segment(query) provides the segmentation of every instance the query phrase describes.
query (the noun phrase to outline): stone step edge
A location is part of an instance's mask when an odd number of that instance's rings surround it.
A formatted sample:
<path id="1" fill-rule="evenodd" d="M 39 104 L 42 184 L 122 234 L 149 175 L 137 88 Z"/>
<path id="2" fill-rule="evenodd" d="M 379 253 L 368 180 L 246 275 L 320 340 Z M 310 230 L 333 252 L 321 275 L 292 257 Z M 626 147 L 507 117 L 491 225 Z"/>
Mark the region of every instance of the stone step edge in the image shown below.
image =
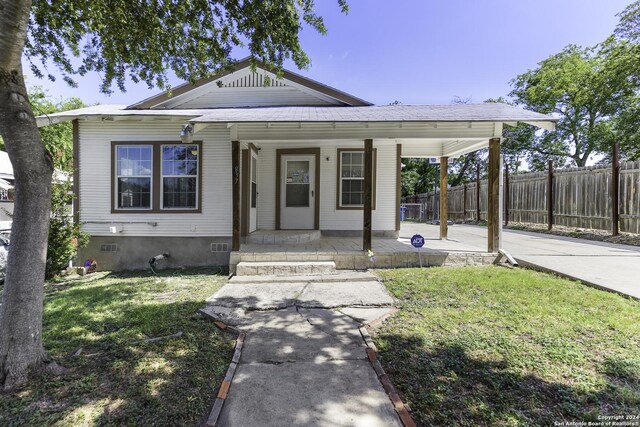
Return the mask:
<path id="1" fill-rule="evenodd" d="M 335 266 L 335 261 L 240 261 L 236 266 L 262 267 L 267 266 L 326 266 L 328 267 Z"/>
<path id="2" fill-rule="evenodd" d="M 281 283 L 315 282 L 338 283 L 336 282 L 354 281 L 361 282 L 380 281 L 377 277 L 369 273 L 363 272 L 359 274 L 351 274 L 347 275 L 341 274 L 338 270 L 334 273 L 329 273 L 297 275 L 284 276 L 270 275 L 256 275 L 234 276 L 230 279 L 229 284 L 255 284 L 268 283 L 274 281 Z"/>
<path id="3" fill-rule="evenodd" d="M 308 243 L 319 240 L 321 237 L 321 232 L 317 229 L 312 231 L 307 231 L 278 234 L 261 234 L 255 236 L 251 235 L 244 237 L 243 243 L 248 244 L 274 245 Z"/>
<path id="4" fill-rule="evenodd" d="M 332 261 L 321 261 L 289 262 L 285 261 L 281 262 L 275 262 L 240 262 L 235 267 L 235 275 L 240 276 L 253 276 L 257 275 L 266 276 L 280 276 L 287 277 L 293 275 L 318 275 L 332 273 L 336 271 L 336 264 Z"/>

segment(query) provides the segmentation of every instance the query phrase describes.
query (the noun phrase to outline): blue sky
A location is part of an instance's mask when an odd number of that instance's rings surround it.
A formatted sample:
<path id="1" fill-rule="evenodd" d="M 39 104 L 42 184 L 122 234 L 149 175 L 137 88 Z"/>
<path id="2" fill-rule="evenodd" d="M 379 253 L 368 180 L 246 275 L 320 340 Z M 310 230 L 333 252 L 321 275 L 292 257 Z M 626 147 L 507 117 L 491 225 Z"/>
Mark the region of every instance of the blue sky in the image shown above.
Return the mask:
<path id="1" fill-rule="evenodd" d="M 491 97 L 505 96 L 510 90 L 509 81 L 517 75 L 535 67 L 538 62 L 559 51 L 568 44 L 587 46 L 598 43 L 611 34 L 617 22 L 616 15 L 632 0 L 394 0 L 349 0 L 350 11 L 348 15 L 341 14 L 335 0 L 316 0 L 319 12 L 325 19 L 330 34 L 322 36 L 307 28 L 302 32 L 302 45 L 312 60 L 311 69 L 299 71 L 291 64 L 286 64 L 289 69 L 377 104 L 387 104 L 396 100 L 405 103 L 448 104 L 457 96 L 479 102 Z M 27 84 L 41 84 L 56 98 L 78 97 L 87 103 L 130 104 L 157 93 L 158 89 L 150 90 L 143 84 L 128 84 L 127 93 L 115 92 L 110 97 L 99 93 L 99 76 L 92 74 L 79 79 L 79 88 L 73 89 L 60 80 L 54 83 L 28 76 Z M 238 51 L 238 58 L 246 57 L 246 52 Z M 176 85 L 181 82 L 176 79 L 172 83 Z"/>

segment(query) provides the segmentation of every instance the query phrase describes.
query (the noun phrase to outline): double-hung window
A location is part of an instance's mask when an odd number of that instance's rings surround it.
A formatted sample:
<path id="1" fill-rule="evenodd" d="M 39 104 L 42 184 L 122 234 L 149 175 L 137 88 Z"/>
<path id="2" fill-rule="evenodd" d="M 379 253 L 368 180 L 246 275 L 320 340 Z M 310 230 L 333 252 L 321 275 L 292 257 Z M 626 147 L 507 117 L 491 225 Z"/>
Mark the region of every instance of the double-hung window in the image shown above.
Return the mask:
<path id="1" fill-rule="evenodd" d="M 198 165 L 199 149 L 198 145 L 162 145 L 162 209 L 195 209 L 197 206 L 198 184 Z"/>
<path id="2" fill-rule="evenodd" d="M 364 150 L 360 149 L 338 149 L 338 198 L 337 209 L 362 209 L 364 205 L 364 171 L 365 167 L 364 154 Z M 375 209 L 375 179 L 376 173 L 375 169 L 376 161 L 376 153 L 374 149 L 373 158 L 373 176 L 372 205 Z"/>
<path id="3" fill-rule="evenodd" d="M 115 149 L 116 173 L 116 208 L 124 210 L 141 209 L 152 209 L 152 158 L 153 146 L 149 145 L 117 145 Z"/>
<path id="4" fill-rule="evenodd" d="M 200 212 L 201 158 L 201 143 L 186 144 L 157 142 L 149 143 L 119 143 L 113 142 L 113 174 L 114 188 L 112 212 L 142 213 L 146 212 L 163 213 Z"/>

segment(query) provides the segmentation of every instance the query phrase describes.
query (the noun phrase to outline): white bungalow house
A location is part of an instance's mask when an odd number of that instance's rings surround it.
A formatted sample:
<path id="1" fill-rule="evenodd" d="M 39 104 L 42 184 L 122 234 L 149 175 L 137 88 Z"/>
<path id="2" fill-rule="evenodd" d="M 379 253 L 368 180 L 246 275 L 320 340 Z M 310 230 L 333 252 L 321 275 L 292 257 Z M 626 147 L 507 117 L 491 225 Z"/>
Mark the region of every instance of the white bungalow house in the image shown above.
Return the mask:
<path id="1" fill-rule="evenodd" d="M 400 173 L 401 157 L 440 157 L 443 161 L 491 145 L 495 163 L 503 126 L 524 122 L 552 130 L 555 118 L 501 104 L 461 105 L 377 105 L 286 70 L 280 79 L 263 67 L 252 72 L 249 59 L 244 59 L 231 70 L 175 89 L 130 105 L 100 105 L 37 118 L 39 126 L 72 120 L 74 132 L 75 188 L 78 198 L 75 214 L 85 232 L 91 234 L 91 244 L 80 252 L 79 259 L 95 258 L 104 269 L 144 268 L 150 256 L 170 252 L 172 265 L 228 265 L 230 252 L 239 250 L 243 238 L 264 230 L 312 230 L 321 235 L 362 236 L 362 249 L 370 248 L 372 236 L 395 237 L 400 227 Z M 493 211 L 497 216 L 497 197 Z"/>

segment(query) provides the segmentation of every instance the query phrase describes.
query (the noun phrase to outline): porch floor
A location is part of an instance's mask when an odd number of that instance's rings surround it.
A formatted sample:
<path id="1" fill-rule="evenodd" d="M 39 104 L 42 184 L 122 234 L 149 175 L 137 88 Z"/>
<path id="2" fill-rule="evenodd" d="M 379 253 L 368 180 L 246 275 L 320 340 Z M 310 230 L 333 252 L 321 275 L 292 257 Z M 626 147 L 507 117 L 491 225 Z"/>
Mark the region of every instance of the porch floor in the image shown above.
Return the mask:
<path id="1" fill-rule="evenodd" d="M 235 272 L 235 267 L 239 262 L 334 261 L 337 269 L 353 269 L 410 267 L 425 266 L 491 264 L 497 256 L 475 246 L 454 240 L 439 240 L 439 227 L 420 224 L 420 231 L 425 239 L 425 246 L 419 251 L 411 246 L 410 239 L 417 229 L 410 223 L 403 223 L 398 238 L 372 237 L 373 261 L 362 250 L 362 237 L 335 237 L 323 236 L 319 239 L 300 243 L 268 244 L 245 243 L 241 245 L 240 250 L 231 253 L 230 262 L 231 272 Z"/>

